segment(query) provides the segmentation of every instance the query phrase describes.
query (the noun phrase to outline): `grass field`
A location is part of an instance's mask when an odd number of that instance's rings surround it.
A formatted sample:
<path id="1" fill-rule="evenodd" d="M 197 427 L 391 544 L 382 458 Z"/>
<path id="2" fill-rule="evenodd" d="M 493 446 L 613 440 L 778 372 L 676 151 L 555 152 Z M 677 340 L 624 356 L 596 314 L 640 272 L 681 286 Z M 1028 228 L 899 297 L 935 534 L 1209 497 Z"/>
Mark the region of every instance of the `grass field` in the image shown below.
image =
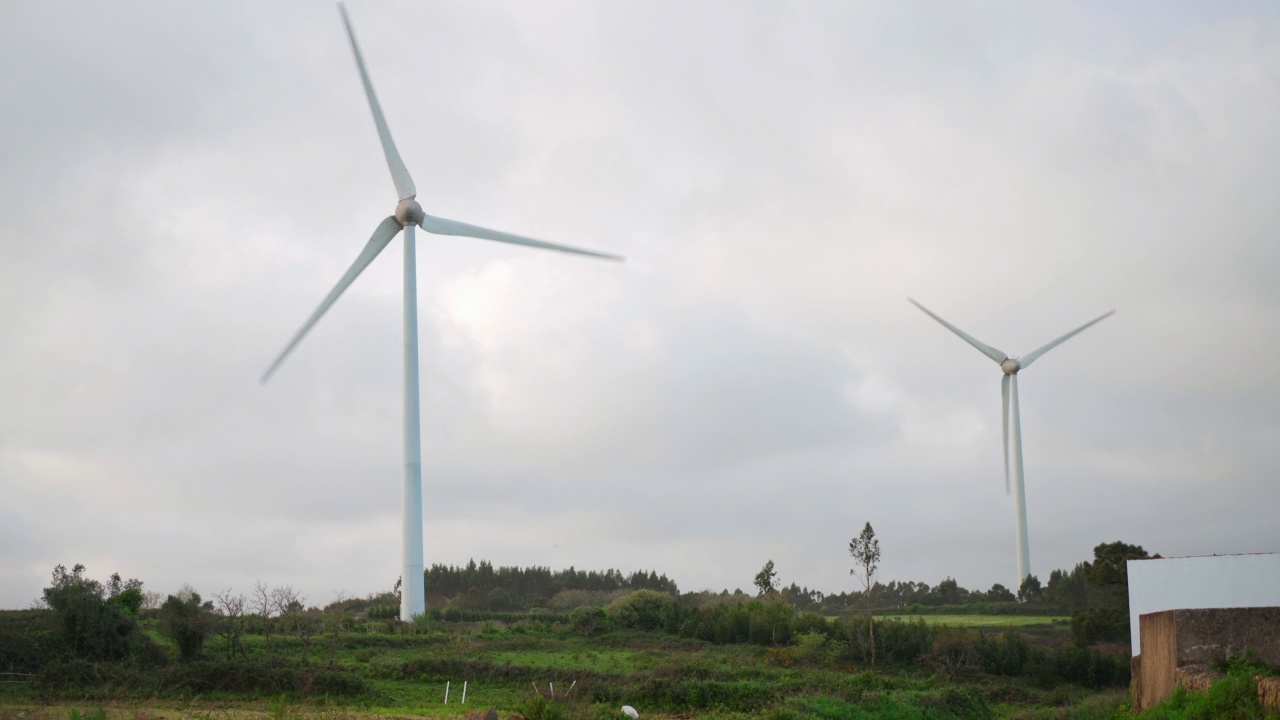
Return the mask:
<path id="1" fill-rule="evenodd" d="M 1100 719 L 1124 702 L 1124 688 L 1091 689 L 1056 679 L 986 675 L 974 666 L 956 674 L 927 658 L 911 665 L 878 664 L 874 669 L 856 657 L 815 654 L 796 645 L 775 648 L 751 644 L 718 644 L 661 633 L 622 630 L 586 637 L 559 623 L 529 619 L 507 622 L 431 623 L 407 633 L 340 632 L 309 637 L 247 635 L 233 660 L 226 659 L 226 643 L 216 636 L 207 640 L 202 660 L 178 663 L 176 647 L 147 620 L 144 628 L 171 657 L 169 664 L 152 669 L 82 663 L 60 665 L 63 680 L 42 686 L 0 685 L 0 720 L 252 720 L 377 720 L 381 718 L 460 718 L 464 711 L 493 707 L 506 719 L 555 691 L 555 706 L 525 715 L 532 720 L 600 720 L 622 717 L 618 710 L 625 703 L 639 708 L 644 718 L 870 720 L 877 717 L 916 720 L 984 720 L 1048 718 L 1096 707 Z M 983 628 L 1024 627 L 1032 634 L 1065 635 L 1064 618 L 1044 616 L 948 615 L 903 615 L 904 620 Z M 467 705 L 460 704 L 463 680 L 469 683 Z M 446 681 L 452 684 L 449 704 L 442 703 Z"/>
<path id="2" fill-rule="evenodd" d="M 952 627 L 979 628 L 998 628 L 1040 626 L 1069 626 L 1070 618 L 1062 616 L 994 615 L 965 614 L 947 615 L 937 615 L 924 614 L 920 615 L 876 615 L 881 619 L 892 619 L 908 622 L 915 622 L 918 618 L 930 625 L 946 625 Z"/>

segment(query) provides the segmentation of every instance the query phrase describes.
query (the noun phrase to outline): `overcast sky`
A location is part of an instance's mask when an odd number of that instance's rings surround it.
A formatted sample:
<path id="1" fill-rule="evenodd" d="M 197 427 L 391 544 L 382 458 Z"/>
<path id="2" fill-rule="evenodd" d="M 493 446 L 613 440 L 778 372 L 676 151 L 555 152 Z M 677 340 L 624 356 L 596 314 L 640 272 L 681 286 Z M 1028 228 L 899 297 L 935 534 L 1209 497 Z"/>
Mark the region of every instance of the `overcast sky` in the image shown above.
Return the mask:
<path id="1" fill-rule="evenodd" d="M 688 590 L 745 587 L 769 558 L 783 580 L 831 592 L 853 588 L 847 542 L 869 521 L 882 542 L 881 579 L 1014 584 L 1014 504 L 1003 488 L 999 368 L 906 302 L 909 295 L 990 345 L 1023 354 L 1114 307 L 1118 314 L 1049 353 L 1020 376 L 1032 572 L 1040 576 L 1090 558 L 1095 544 L 1121 539 L 1167 555 L 1280 551 L 1280 201 L 1280 6 L 1274 3 L 706 2 L 353 3 L 348 7 L 390 127 L 428 213 L 628 256 L 625 265 L 462 238 L 418 235 L 426 562 L 659 570 Z M 396 199 L 336 8 L 331 3 L 14 2 L 0 8 L 0 607 L 28 607 L 58 563 L 84 563 L 95 578 L 117 571 L 167 593 L 188 582 L 202 592 L 291 583 L 313 602 L 389 589 L 400 573 L 402 263 L 399 239 L 359 278 L 266 387 L 256 380 L 357 254 Z"/>

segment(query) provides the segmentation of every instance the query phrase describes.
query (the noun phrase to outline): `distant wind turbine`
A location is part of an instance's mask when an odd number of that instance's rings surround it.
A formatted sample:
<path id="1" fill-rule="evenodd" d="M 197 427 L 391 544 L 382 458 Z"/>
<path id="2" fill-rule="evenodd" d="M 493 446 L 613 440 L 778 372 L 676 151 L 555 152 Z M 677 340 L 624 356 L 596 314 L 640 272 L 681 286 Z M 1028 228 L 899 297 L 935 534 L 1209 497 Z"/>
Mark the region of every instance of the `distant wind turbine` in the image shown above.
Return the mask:
<path id="1" fill-rule="evenodd" d="M 416 199 L 416 187 L 394 144 L 369 77 L 345 8 L 338 4 L 399 201 L 393 214 L 383 219 L 353 263 L 261 377 L 264 384 L 330 307 L 356 278 L 403 229 L 404 235 L 404 472 L 402 530 L 402 592 L 400 618 L 406 621 L 425 611 L 423 545 L 418 361 L 417 332 L 416 267 L 414 235 L 415 226 L 434 234 L 471 237 L 620 261 L 621 256 L 550 243 L 425 214 Z"/>
<path id="2" fill-rule="evenodd" d="M 1010 489 L 1011 447 L 1015 498 L 1016 524 L 1016 557 L 1018 577 L 1014 588 L 1016 592 L 1030 572 L 1030 566 L 1024 480 L 1017 374 L 1050 350 L 1095 324 L 1115 313 L 1114 309 L 1022 357 L 1013 357 L 972 337 L 912 299 L 908 298 L 911 303 L 982 353 L 999 364 L 1004 374 L 1002 381 L 1002 406 L 1006 494 Z"/>

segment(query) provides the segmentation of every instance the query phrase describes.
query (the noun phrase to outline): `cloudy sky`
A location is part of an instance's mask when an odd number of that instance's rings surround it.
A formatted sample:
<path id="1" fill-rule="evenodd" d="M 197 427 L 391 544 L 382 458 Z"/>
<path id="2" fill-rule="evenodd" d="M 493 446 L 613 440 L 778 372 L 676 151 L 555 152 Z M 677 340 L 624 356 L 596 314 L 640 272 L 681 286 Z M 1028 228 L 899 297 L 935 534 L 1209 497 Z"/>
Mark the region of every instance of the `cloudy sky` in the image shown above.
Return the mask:
<path id="1" fill-rule="evenodd" d="M 846 544 L 869 520 L 883 543 L 882 579 L 1014 583 L 1014 503 L 1003 491 L 998 367 L 905 302 L 910 296 L 1002 351 L 1025 353 L 1113 307 L 1118 314 L 1048 354 L 1021 377 L 1032 571 L 1040 576 L 1089 558 L 1095 544 L 1122 539 L 1168 555 L 1280 551 L 1280 285 L 1280 7 L 1273 3 L 549 2 L 354 2 L 348 7 L 392 131 L 429 213 L 628 256 L 625 265 L 420 232 L 418 252 L 427 562 L 659 569 L 688 590 L 745 586 L 769 558 L 783 579 L 831 592 L 854 587 Z M 14 2 L 0 11 L 0 608 L 29 606 L 57 563 L 86 563 L 91 576 L 136 576 L 161 593 L 188 582 L 204 592 L 290 582 L 313 602 L 389 589 L 399 573 L 401 470 L 401 245 L 398 241 L 358 280 L 266 387 L 256 380 L 394 207 L 394 193 L 336 8 L 328 3 Z"/>

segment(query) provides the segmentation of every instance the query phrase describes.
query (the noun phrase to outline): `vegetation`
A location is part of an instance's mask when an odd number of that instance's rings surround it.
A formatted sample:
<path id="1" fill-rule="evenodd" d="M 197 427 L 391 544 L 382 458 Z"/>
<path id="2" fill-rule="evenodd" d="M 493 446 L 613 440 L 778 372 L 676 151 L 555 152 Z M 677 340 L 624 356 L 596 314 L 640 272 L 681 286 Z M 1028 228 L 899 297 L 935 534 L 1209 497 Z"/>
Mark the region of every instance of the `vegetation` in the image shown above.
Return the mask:
<path id="1" fill-rule="evenodd" d="M 1206 692 L 1189 692 L 1181 687 L 1177 688 L 1170 699 L 1136 716 L 1144 720 L 1216 720 L 1220 718 L 1231 718 L 1235 720 L 1278 720 L 1280 712 L 1263 706 L 1259 699 L 1258 682 L 1261 677 L 1274 674 L 1274 669 L 1236 656 L 1221 668 L 1227 674 L 1213 683 Z"/>
<path id="2" fill-rule="evenodd" d="M 0 613 L 0 671 L 27 673 L 32 682 L 4 685 L 0 705 L 77 701 L 89 707 L 128 701 L 188 706 L 192 702 L 280 711 L 294 702 L 312 709 L 339 707 L 372 713 L 459 715 L 457 705 L 443 706 L 443 685 L 451 681 L 456 704 L 461 682 L 469 683 L 469 708 L 495 707 L 531 718 L 615 717 L 622 703 L 639 707 L 646 716 L 669 714 L 732 717 L 841 717 L 991 718 L 1052 707 L 1076 707 L 1122 691 L 1128 682 L 1128 655 L 1068 644 L 1066 623 L 1027 625 L 1024 630 L 927 623 L 845 611 L 831 616 L 814 610 L 815 596 L 773 589 L 756 598 L 739 592 L 677 594 L 674 584 L 655 573 L 552 573 L 550 577 L 586 579 L 581 586 L 562 588 L 528 611 L 496 610 L 495 588 L 506 591 L 508 607 L 531 592 L 498 581 L 542 576 L 538 573 L 483 571 L 474 563 L 474 579 L 492 578 L 486 591 L 462 589 L 411 624 L 377 617 L 379 608 L 395 604 L 394 592 L 358 599 L 340 598 L 323 609 L 311 607 L 292 588 L 258 586 L 249 600 L 224 590 L 207 603 L 191 588 L 170 596 L 157 608 L 142 608 L 142 582 L 113 580 L 104 585 L 87 578 L 82 567 L 56 569 L 42 609 Z M 939 584 L 947 598 L 967 597 L 953 580 Z M 623 582 L 667 588 L 608 588 Z M 872 582 L 859 598 L 865 601 L 882 585 Z M 964 618 L 995 619 L 993 615 L 971 614 Z"/>
<path id="3" fill-rule="evenodd" d="M 770 558 L 755 577 L 754 582 L 758 592 L 758 596 L 764 596 L 775 591 L 775 582 L 777 575 L 774 568 L 774 563 Z"/>
<path id="4" fill-rule="evenodd" d="M 1099 544 L 1094 550 L 1094 561 L 1079 566 L 1087 583 L 1098 590 L 1098 598 L 1090 607 L 1072 612 L 1072 639 L 1077 645 L 1086 646 L 1098 642 L 1127 642 L 1131 636 L 1128 609 L 1127 561 L 1133 559 L 1145 559 L 1151 557 L 1142 547 L 1121 542 Z"/>
<path id="5" fill-rule="evenodd" d="M 867 601 L 868 635 L 871 652 L 871 664 L 875 665 L 874 623 L 870 621 L 872 617 L 871 602 L 871 591 L 881 555 L 879 544 L 871 524 L 867 522 L 859 536 L 854 538 L 849 545 L 849 551 L 855 562 L 855 567 L 849 572 L 863 581 Z"/>

